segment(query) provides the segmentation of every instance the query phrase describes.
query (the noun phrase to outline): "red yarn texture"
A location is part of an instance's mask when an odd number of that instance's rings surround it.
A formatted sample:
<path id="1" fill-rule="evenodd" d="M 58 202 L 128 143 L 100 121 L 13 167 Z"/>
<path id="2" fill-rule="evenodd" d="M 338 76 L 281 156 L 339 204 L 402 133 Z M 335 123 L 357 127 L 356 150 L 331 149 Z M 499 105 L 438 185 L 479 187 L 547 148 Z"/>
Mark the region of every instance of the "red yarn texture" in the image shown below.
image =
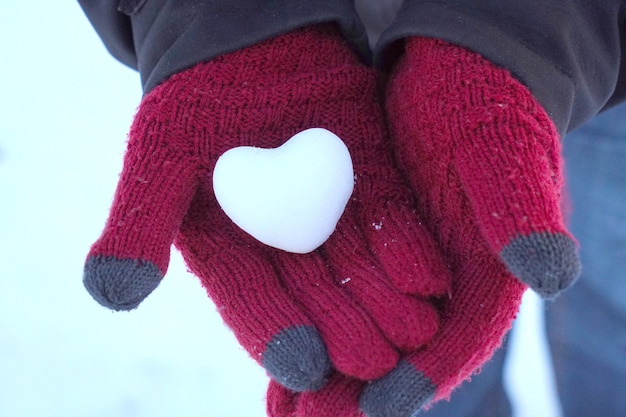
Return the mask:
<path id="1" fill-rule="evenodd" d="M 560 208 L 562 181 L 559 137 L 551 120 L 525 87 L 504 70 L 493 65 L 477 54 L 441 41 L 417 38 L 407 41 L 405 54 L 396 67 L 388 88 L 387 107 L 396 153 L 415 192 L 420 195 L 420 212 L 442 248 L 453 272 L 452 296 L 444 308 L 441 330 L 426 348 L 407 358 L 436 385 L 438 398 L 445 397 L 492 355 L 515 317 L 525 287 L 509 273 L 498 257 L 502 248 L 514 238 L 534 232 L 556 232 L 567 235 Z"/>
<path id="2" fill-rule="evenodd" d="M 417 216 L 414 199 L 392 160 L 380 98 L 378 76 L 361 64 L 333 27 L 324 26 L 291 33 L 193 67 L 171 77 L 144 97 L 131 129 L 124 167 L 105 231 L 90 251 L 90 257 L 103 255 L 155 264 L 164 274 L 168 266 L 170 247 L 174 241 L 192 272 L 198 277 L 241 344 L 260 363 L 268 343 L 283 330 L 299 325 L 313 326 L 321 335 L 333 365 L 345 374 L 364 379 L 378 378 L 393 369 L 402 350 L 414 350 L 428 341 L 438 329 L 438 313 L 427 298 L 449 293 L 450 275 L 435 244 Z M 301 130 L 322 126 L 342 137 L 352 154 L 356 176 L 355 192 L 333 236 L 321 249 L 306 255 L 291 254 L 266 247 L 235 227 L 218 206 L 211 188 L 212 170 L 219 155 L 235 146 L 277 147 Z"/>
<path id="3" fill-rule="evenodd" d="M 346 394 L 335 396 L 324 388 L 320 392 L 295 395 L 271 387 L 268 397 L 268 411 L 271 417 L 342 417 L 365 416 L 358 403 L 379 410 L 387 410 L 390 416 L 410 416 L 428 406 L 428 401 L 445 398 L 492 356 L 515 319 L 526 286 L 509 272 L 499 255 L 510 242 L 530 235 L 571 237 L 564 226 L 559 204 L 562 184 L 559 136 L 551 120 L 525 87 L 506 71 L 495 66 L 475 53 L 442 41 L 413 37 L 405 42 L 405 53 L 395 65 L 387 86 L 386 107 L 396 158 L 417 198 L 420 216 L 442 250 L 452 273 L 452 284 L 449 296 L 442 301 L 439 331 L 427 345 L 402 357 L 414 368 L 399 367 L 388 376 L 365 386 L 359 381 L 339 375 L 333 376 L 329 385 Z M 407 386 L 419 386 L 424 392 L 401 391 Z M 359 400 L 353 393 L 364 389 L 370 392 Z M 381 417 L 388 415 L 383 411 L 374 415 Z"/>

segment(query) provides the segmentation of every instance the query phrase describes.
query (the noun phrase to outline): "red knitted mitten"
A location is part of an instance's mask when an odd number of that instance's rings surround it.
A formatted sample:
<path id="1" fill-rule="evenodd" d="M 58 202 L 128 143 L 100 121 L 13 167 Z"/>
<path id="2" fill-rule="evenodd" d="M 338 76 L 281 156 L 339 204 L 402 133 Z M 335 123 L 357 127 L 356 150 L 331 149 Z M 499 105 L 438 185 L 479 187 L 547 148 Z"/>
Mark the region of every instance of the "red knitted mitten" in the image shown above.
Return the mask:
<path id="1" fill-rule="evenodd" d="M 427 346 L 405 356 L 391 373 L 365 386 L 358 400 L 351 394 L 336 396 L 327 390 L 296 395 L 275 388 L 268 397 L 268 409 L 274 417 L 340 417 L 411 417 L 433 401 L 446 397 L 490 357 L 512 324 L 527 284 L 544 297 L 554 296 L 573 282 L 580 268 L 574 240 L 564 227 L 560 210 L 561 162 L 559 136 L 552 122 L 527 89 L 506 72 L 474 53 L 441 41 L 417 38 L 406 41 L 406 51 L 394 69 L 388 86 L 387 109 L 396 155 L 419 199 L 420 214 L 440 245 L 452 270 L 452 287 L 449 299 L 442 303 L 440 329 Z M 362 382 L 336 374 L 329 384 L 338 392 L 351 393 L 363 386 Z"/>
<path id="2" fill-rule="evenodd" d="M 376 379 L 395 367 L 401 350 L 412 350 L 426 343 L 438 329 L 438 313 L 426 298 L 448 293 L 450 276 L 430 236 L 417 218 L 412 197 L 393 164 L 379 97 L 377 75 L 360 63 L 332 26 L 325 26 L 297 31 L 193 67 L 175 75 L 145 96 L 132 125 L 124 167 L 106 227 L 86 258 L 84 285 L 99 303 L 116 310 L 133 310 L 159 283 L 168 267 L 170 247 L 174 242 L 245 349 L 280 383 L 296 391 L 320 389 L 333 366 L 344 373 L 362 379 Z M 233 224 L 217 205 L 212 188 L 212 172 L 218 156 L 236 146 L 277 147 L 301 130 L 322 126 L 343 138 L 352 155 L 356 177 L 355 191 L 333 235 L 320 249 L 306 255 L 288 253 L 262 245 Z"/>
<path id="3" fill-rule="evenodd" d="M 321 390 L 313 392 L 295 393 L 273 381 L 269 383 L 266 397 L 267 413 L 268 417 L 366 417 L 358 405 L 360 396 L 367 383 L 359 380 L 336 373 L 330 377 L 328 382 Z"/>
<path id="4" fill-rule="evenodd" d="M 426 348 L 406 357 L 392 373 L 370 385 L 361 397 L 361 408 L 371 416 L 411 416 L 430 400 L 447 397 L 452 390 L 488 359 L 499 345 L 517 313 L 522 294 L 527 285 L 544 297 L 552 297 L 572 283 L 579 274 L 580 266 L 575 242 L 564 226 L 560 205 L 560 192 L 563 184 L 560 138 L 551 120 L 527 89 L 506 71 L 496 67 L 475 53 L 440 41 L 418 38 L 407 41 L 405 54 L 396 67 L 388 88 L 387 106 L 396 153 L 409 178 L 413 190 L 420 195 L 420 212 L 444 251 L 453 272 L 452 296 L 443 308 L 442 324 L 439 332 Z"/>

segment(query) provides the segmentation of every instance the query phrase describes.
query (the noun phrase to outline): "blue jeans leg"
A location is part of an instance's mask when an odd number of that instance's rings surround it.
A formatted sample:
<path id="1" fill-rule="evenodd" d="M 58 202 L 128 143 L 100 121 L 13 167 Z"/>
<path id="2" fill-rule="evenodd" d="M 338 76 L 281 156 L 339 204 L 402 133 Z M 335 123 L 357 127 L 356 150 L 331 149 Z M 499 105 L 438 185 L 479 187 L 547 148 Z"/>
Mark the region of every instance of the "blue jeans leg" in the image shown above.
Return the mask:
<path id="1" fill-rule="evenodd" d="M 574 287 L 546 305 L 546 329 L 555 370 L 558 391 L 565 417 L 626 417 L 626 267 L 626 103 L 617 108 L 604 113 L 569 135 L 564 141 L 568 190 L 572 211 L 569 221 L 570 229 L 580 243 L 583 274 Z M 441 401 L 423 415 L 428 417 L 511 417 L 511 408 L 502 384 L 502 374 L 506 351 L 506 345 L 484 366 L 483 371 L 453 393 L 450 402 Z"/>
<path id="2" fill-rule="evenodd" d="M 617 108 L 600 115 L 584 126 L 570 134 L 564 141 L 568 190 L 572 208 L 570 229 L 581 245 L 582 276 L 576 284 L 553 302 L 547 303 L 546 318 L 547 335 L 553 359 L 558 390 L 565 417 L 626 417 L 626 104 Z"/>

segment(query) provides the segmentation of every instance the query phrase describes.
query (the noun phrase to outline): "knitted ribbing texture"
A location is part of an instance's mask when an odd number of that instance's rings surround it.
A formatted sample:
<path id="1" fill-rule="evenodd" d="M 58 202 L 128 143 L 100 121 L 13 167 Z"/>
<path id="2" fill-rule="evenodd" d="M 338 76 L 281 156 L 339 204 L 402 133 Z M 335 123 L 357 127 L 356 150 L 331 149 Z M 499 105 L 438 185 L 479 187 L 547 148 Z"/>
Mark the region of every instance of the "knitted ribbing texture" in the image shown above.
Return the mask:
<path id="1" fill-rule="evenodd" d="M 108 221 L 100 238 L 92 247 L 85 266 L 84 284 L 98 302 L 115 310 L 132 310 L 155 288 L 166 273 L 172 242 L 181 252 L 190 270 L 198 277 L 223 318 L 244 348 L 281 384 L 297 392 L 322 388 L 332 367 L 350 376 L 374 380 L 394 368 L 401 350 L 413 350 L 427 342 L 438 329 L 438 313 L 427 297 L 448 293 L 450 275 L 430 234 L 424 229 L 416 213 L 413 196 L 393 164 L 381 106 L 376 73 L 363 66 L 331 25 L 296 31 L 188 69 L 171 77 L 144 97 L 131 127 L 124 166 Z M 333 236 L 321 249 L 306 255 L 292 254 L 265 246 L 235 226 L 219 207 L 212 190 L 212 170 L 219 155 L 235 146 L 277 147 L 301 130 L 322 126 L 340 136 L 351 151 L 356 175 L 355 192 Z"/>

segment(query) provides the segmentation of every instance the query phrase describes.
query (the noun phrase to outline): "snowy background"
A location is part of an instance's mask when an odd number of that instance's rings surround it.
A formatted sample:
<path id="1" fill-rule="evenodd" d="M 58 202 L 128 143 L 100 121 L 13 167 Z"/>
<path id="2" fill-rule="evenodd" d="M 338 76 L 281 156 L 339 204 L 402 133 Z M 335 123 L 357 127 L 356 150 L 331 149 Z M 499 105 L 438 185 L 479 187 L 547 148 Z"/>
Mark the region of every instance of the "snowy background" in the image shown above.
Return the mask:
<path id="1" fill-rule="evenodd" d="M 84 255 L 103 227 L 121 166 L 127 130 L 141 95 L 138 74 L 118 63 L 108 54 L 75 1 L 24 0 L 4 2 L 0 16 L 0 286 L 0 417 L 263 417 L 266 376 L 244 352 L 224 325 L 196 279 L 188 273 L 179 256 L 174 250 L 170 270 L 159 288 L 136 310 L 130 313 L 113 313 L 97 305 L 84 290 L 81 280 Z M 559 417 L 541 326 L 542 308 L 534 294 L 527 294 L 514 336 L 505 380 L 519 417 Z"/>

